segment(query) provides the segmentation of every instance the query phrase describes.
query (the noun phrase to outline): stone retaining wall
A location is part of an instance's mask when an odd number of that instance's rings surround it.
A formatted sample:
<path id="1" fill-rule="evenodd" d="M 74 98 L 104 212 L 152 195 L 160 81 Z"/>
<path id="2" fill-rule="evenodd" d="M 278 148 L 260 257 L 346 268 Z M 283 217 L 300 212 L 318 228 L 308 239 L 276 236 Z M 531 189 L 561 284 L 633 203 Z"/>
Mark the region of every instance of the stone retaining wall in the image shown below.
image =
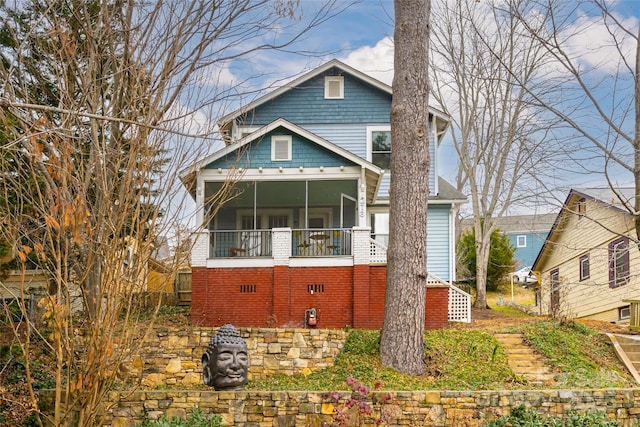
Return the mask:
<path id="1" fill-rule="evenodd" d="M 509 413 L 512 408 L 522 404 L 548 415 L 562 415 L 574 410 L 579 411 L 599 410 L 607 413 L 610 418 L 618 420 L 621 426 L 630 426 L 640 420 L 640 389 L 608 389 L 604 390 L 548 390 L 526 391 L 423 391 L 397 392 L 390 404 L 385 404 L 381 407 L 393 426 L 481 426 L 484 422 Z M 299 391 L 291 392 L 240 391 L 236 392 L 192 391 L 137 391 L 126 393 L 111 392 L 109 399 L 114 405 L 108 412 L 103 425 L 115 427 L 132 427 L 146 416 L 154 419 L 161 415 L 185 417 L 194 408 L 199 408 L 206 414 L 215 413 L 221 415 L 228 426 L 263 427 L 318 427 L 331 424 L 333 405 L 324 401 L 324 393 Z M 376 392 L 371 395 L 374 402 L 383 402 L 384 393 Z M 374 404 L 378 416 L 381 404 Z M 346 392 L 342 392 L 343 400 L 350 395 Z"/>
<path id="2" fill-rule="evenodd" d="M 250 357 L 249 380 L 257 380 L 276 374 L 293 375 L 318 370 L 332 365 L 343 345 L 348 333 L 342 330 L 296 329 L 239 328 L 240 335 L 247 341 Z M 170 327 L 156 327 L 145 336 L 140 354 L 126 366 L 129 378 L 135 379 L 136 383 L 147 388 L 152 388 L 163 385 L 187 387 L 202 383 L 202 373 L 201 358 L 212 336 L 216 334 L 218 328 Z"/>

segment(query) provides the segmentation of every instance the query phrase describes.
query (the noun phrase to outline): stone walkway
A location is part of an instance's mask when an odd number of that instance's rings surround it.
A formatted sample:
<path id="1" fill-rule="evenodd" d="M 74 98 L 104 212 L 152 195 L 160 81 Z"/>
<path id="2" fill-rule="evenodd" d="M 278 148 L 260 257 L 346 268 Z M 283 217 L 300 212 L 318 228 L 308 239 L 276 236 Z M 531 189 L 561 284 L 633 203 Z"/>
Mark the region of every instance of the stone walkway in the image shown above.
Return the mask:
<path id="1" fill-rule="evenodd" d="M 503 346 L 507 355 L 509 367 L 518 375 L 525 379 L 531 384 L 540 385 L 550 384 L 554 382 L 554 374 L 546 364 L 543 357 L 532 350 L 526 343 L 522 334 L 518 333 L 494 333 L 494 336 Z"/>

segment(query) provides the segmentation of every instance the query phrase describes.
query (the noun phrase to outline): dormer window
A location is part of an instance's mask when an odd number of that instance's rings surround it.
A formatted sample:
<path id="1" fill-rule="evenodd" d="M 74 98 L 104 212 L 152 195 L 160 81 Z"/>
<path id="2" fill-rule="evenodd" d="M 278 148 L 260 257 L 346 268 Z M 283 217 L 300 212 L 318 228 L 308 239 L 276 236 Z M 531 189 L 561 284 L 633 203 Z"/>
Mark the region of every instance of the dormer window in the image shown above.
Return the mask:
<path id="1" fill-rule="evenodd" d="M 292 137 L 289 135 L 276 135 L 271 137 L 271 161 L 288 161 L 292 160 Z"/>
<path id="2" fill-rule="evenodd" d="M 325 99 L 344 99 L 344 76 L 325 76 Z"/>

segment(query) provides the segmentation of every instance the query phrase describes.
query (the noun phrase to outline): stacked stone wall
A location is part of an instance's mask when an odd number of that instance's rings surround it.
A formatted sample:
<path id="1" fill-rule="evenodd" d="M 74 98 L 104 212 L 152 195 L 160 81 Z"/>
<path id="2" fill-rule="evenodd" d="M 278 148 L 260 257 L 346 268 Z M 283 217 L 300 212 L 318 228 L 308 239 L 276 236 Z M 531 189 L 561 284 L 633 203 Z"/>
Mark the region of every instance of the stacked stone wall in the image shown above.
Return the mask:
<path id="1" fill-rule="evenodd" d="M 258 380 L 274 374 L 292 375 L 315 371 L 332 365 L 343 345 L 348 333 L 342 330 L 296 329 L 239 328 L 241 335 L 247 343 L 251 361 L 249 372 L 249 380 Z M 219 328 L 165 327 L 158 327 L 151 330 L 144 339 L 139 356 L 129 362 L 126 366 L 129 378 L 139 385 L 149 388 L 167 385 L 188 387 L 202 383 L 202 373 L 201 358 L 211 338 Z"/>
<path id="2" fill-rule="evenodd" d="M 389 404 L 373 403 L 383 401 L 384 392 L 373 393 L 371 401 L 374 407 L 374 417 L 379 416 L 381 408 L 392 426 L 482 426 L 484 422 L 509 413 L 512 408 L 522 404 L 545 415 L 561 416 L 573 411 L 603 410 L 609 418 L 618 420 L 620 426 L 636 425 L 640 417 L 640 389 L 609 389 L 601 390 L 472 391 L 415 391 L 397 392 Z M 257 391 L 218 392 L 212 391 L 137 391 L 126 393 L 113 392 L 109 396 L 109 402 L 115 404 L 106 414 L 103 425 L 118 427 L 131 427 L 146 417 L 157 418 L 163 415 L 185 417 L 195 408 L 199 408 L 206 414 L 220 414 L 227 426 L 264 427 L 323 426 L 331 423 L 334 406 L 324 400 L 324 392 L 280 391 L 275 392 Z M 343 401 L 350 393 L 342 392 Z"/>

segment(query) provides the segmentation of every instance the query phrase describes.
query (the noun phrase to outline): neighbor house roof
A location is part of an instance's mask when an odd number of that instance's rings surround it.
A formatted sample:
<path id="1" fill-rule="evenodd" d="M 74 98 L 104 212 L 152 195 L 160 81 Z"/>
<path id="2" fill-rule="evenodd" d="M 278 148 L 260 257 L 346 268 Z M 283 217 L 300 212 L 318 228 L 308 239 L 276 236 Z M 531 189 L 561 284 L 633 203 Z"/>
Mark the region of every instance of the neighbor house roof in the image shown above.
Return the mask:
<path id="1" fill-rule="evenodd" d="M 537 270 L 538 264 L 541 260 L 543 255 L 546 251 L 559 232 L 561 220 L 567 213 L 571 213 L 568 207 L 570 201 L 574 198 L 585 198 L 608 207 L 622 215 L 631 215 L 623 206 L 622 201 L 629 203 L 633 206 L 633 200 L 635 193 L 635 189 L 631 187 L 621 187 L 614 189 L 607 187 L 592 188 L 571 189 L 565 200 L 561 209 L 557 215 L 550 231 L 545 241 L 532 266 L 532 270 Z"/>

